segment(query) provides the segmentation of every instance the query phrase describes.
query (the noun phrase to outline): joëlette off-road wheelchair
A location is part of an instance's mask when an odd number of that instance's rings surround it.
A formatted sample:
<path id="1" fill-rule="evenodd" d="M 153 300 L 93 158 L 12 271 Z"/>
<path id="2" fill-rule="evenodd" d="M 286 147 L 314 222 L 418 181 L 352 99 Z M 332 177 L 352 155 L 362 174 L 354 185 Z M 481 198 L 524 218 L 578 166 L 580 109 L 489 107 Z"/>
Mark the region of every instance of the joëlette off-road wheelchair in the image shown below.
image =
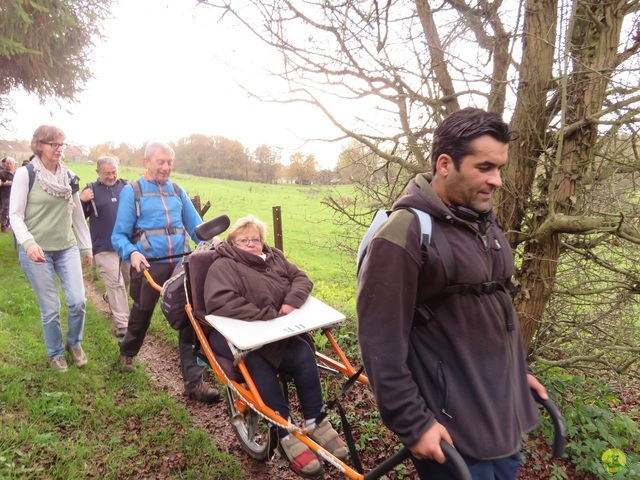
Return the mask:
<path id="1" fill-rule="evenodd" d="M 264 461 L 271 459 L 278 445 L 277 427 L 284 428 L 308 446 L 324 462 L 330 464 L 350 479 L 362 480 L 377 479 L 411 456 L 406 446 L 368 472 L 364 473 L 346 419 L 343 414 L 343 428 L 351 456 L 350 461 L 354 466 L 340 460 L 324 449 L 308 436 L 306 429 L 297 426 L 268 407 L 262 399 L 244 363 L 244 355 L 268 343 L 314 330 L 320 329 L 327 339 L 331 352 L 331 356 L 315 351 L 318 367 L 322 370 L 343 375 L 348 379 L 343 388 L 343 393 L 355 382 L 370 383 L 362 371 L 354 368 L 332 335 L 331 328 L 340 325 L 345 319 L 344 315 L 311 296 L 299 310 L 288 315 L 264 322 L 250 322 L 205 314 L 204 281 L 212 261 L 212 238 L 226 230 L 230 222 L 225 214 L 200 225 L 196 230 L 201 243 L 194 252 L 184 256 L 184 286 L 186 293 L 185 312 L 197 336 L 196 355 L 208 365 L 226 389 L 226 398 L 230 422 L 243 449 L 254 459 Z M 536 398 L 550 414 L 555 427 L 553 455 L 561 458 L 566 442 L 566 434 L 561 414 L 551 400 L 544 401 Z M 215 353 L 208 342 L 208 333 L 215 328 L 226 338 L 234 357 L 233 361 Z M 454 464 L 460 480 L 471 480 L 471 476 L 463 459 L 451 445 L 442 441 L 441 446 L 446 456 Z M 158 291 L 163 288 L 154 282 L 149 272 L 145 270 L 144 276 Z M 337 400 L 324 404 L 328 409 L 336 404 Z M 286 379 L 282 387 L 286 389 Z"/>

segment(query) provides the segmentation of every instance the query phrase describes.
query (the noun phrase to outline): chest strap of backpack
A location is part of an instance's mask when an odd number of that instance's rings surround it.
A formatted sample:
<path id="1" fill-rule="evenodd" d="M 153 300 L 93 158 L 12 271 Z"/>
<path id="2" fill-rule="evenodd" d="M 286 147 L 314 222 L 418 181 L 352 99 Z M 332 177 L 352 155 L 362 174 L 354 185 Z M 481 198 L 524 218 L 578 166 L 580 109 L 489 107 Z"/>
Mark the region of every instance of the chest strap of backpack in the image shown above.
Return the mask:
<path id="1" fill-rule="evenodd" d="M 170 228 L 155 229 L 145 230 L 141 230 L 141 229 L 134 231 L 132 239 L 133 243 L 140 241 L 143 247 L 147 251 L 151 251 L 151 245 L 149 244 L 148 237 L 158 235 L 168 235 L 177 234 L 186 235 L 186 230 L 181 227 L 172 227 Z"/>
<path id="2" fill-rule="evenodd" d="M 503 290 L 513 295 L 517 294 L 518 289 L 509 278 L 475 284 L 452 284 L 455 280 L 457 276 L 457 266 L 449 243 L 440 228 L 433 228 L 432 235 L 432 240 L 437 249 L 443 264 L 447 283 L 447 287 L 440 293 L 445 294 L 457 294 L 464 295 L 473 294 L 477 295 L 488 294 L 492 294 L 499 290 Z M 434 316 L 427 303 L 416 305 L 416 313 L 415 318 L 418 324 L 427 320 Z M 428 242 L 422 242 L 422 265 L 426 262 Z"/>
<path id="3" fill-rule="evenodd" d="M 132 240 L 134 243 L 140 241 L 144 249 L 147 251 L 151 251 L 151 246 L 148 240 L 148 237 L 158 235 L 168 235 L 177 234 L 186 235 L 186 230 L 181 227 L 173 227 L 169 228 L 165 228 L 144 230 L 138 229 L 133 232 Z M 136 211 L 136 219 L 141 215 L 140 204 L 140 198 L 143 196 L 180 196 L 180 189 L 178 185 L 172 182 L 174 193 L 166 192 L 162 194 L 158 192 L 154 192 L 142 194 L 140 184 L 138 180 L 134 180 L 131 184 L 134 191 L 134 200 Z"/>
<path id="4" fill-rule="evenodd" d="M 440 228 L 434 228 L 432 232 L 432 239 L 440 255 L 446 275 L 447 287 L 443 292 L 445 294 L 459 294 L 463 295 L 472 294 L 491 294 L 499 290 L 507 291 L 512 295 L 516 294 L 518 290 L 509 278 L 475 284 L 454 284 L 457 274 L 457 266 L 449 243 Z M 423 255 L 426 255 L 426 243 L 423 241 Z"/>
<path id="5" fill-rule="evenodd" d="M 503 290 L 514 296 L 518 290 L 509 277 L 505 279 L 486 282 L 484 282 L 477 284 L 461 284 L 448 286 L 443 293 L 448 294 L 458 294 L 463 295 L 474 294 L 478 295 L 485 294 L 492 294 L 499 290 Z"/>

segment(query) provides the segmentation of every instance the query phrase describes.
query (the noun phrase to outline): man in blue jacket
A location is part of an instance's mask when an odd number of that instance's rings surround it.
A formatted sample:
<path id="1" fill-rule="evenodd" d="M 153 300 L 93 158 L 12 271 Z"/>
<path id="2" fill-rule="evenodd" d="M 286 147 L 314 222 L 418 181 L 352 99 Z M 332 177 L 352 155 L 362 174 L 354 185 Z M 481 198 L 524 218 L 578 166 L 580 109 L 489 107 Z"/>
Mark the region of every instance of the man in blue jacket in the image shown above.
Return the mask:
<path id="1" fill-rule="evenodd" d="M 155 282 L 161 285 L 172 276 L 176 263 L 180 259 L 147 260 L 189 251 L 189 236 L 198 242 L 194 229 L 203 221 L 184 191 L 169 180 L 174 161 L 175 153 L 168 144 L 154 141 L 146 144 L 144 154 L 144 164 L 147 169 L 144 176 L 123 189 L 120 196 L 116 221 L 111 238 L 115 249 L 123 260 L 131 264 L 131 280 L 130 293 L 134 303 L 130 313 L 127 332 L 120 344 L 120 366 L 126 372 L 135 370 L 135 358 L 141 348 L 160 294 L 142 277 L 142 266 L 148 268 Z M 210 403 L 219 399 L 218 390 L 204 383 L 202 377 L 203 367 L 198 364 L 192 348 L 195 341 L 195 333 L 189 325 L 179 330 L 179 345 L 182 372 L 185 385 L 184 394 L 205 403 Z M 135 187 L 139 187 L 139 194 L 135 194 Z"/>
<path id="2" fill-rule="evenodd" d="M 126 286 L 129 282 L 129 265 L 123 262 L 114 249 L 111 240 L 111 236 L 115 223 L 118 206 L 119 195 L 128 182 L 118 177 L 118 168 L 119 162 L 117 157 L 105 155 L 97 159 L 97 167 L 98 179 L 85 187 L 80 195 L 85 216 L 89 221 L 94 260 L 101 273 L 105 286 L 108 301 L 115 325 L 115 336 L 122 337 L 126 334 L 129 315 L 129 307 Z"/>

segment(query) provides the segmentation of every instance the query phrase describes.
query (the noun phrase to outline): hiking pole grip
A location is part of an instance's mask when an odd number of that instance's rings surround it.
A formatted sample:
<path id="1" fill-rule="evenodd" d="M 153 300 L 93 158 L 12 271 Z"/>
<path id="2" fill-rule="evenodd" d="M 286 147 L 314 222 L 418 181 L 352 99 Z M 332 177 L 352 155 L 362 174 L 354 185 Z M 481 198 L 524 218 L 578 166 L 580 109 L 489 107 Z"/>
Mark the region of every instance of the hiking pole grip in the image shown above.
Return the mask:
<path id="1" fill-rule="evenodd" d="M 408 458 L 412 455 L 407 447 L 404 447 L 381 463 L 376 467 L 364 475 L 365 480 L 372 480 L 377 479 Z M 459 480 L 473 480 L 464 460 L 454 447 L 446 441 L 441 440 L 440 447 L 447 458 L 452 464 L 456 471 L 456 478 Z"/>
<path id="2" fill-rule="evenodd" d="M 146 266 L 142 262 L 140 266 L 141 267 L 142 273 L 148 282 L 155 290 L 160 291 L 162 290 L 162 286 L 158 285 L 154 280 L 148 270 Z"/>
<path id="3" fill-rule="evenodd" d="M 554 426 L 554 438 L 552 450 L 552 454 L 554 458 L 562 458 L 564 454 L 564 450 L 567 442 L 567 435 L 565 423 L 562 415 L 555 403 L 549 397 L 545 400 L 541 398 L 539 394 L 535 390 L 531 389 L 532 394 L 536 402 L 540 403 L 548 413 Z"/>

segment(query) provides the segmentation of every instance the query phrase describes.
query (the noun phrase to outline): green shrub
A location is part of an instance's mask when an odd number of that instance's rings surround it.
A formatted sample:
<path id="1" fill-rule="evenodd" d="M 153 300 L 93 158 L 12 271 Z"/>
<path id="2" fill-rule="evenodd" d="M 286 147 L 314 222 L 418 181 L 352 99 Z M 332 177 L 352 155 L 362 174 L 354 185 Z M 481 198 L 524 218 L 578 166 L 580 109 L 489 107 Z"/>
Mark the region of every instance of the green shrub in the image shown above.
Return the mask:
<path id="1" fill-rule="evenodd" d="M 568 458 L 575 466 L 578 472 L 590 472 L 601 478 L 613 475 L 605 470 L 602 459 L 603 453 L 609 449 L 619 449 L 627 456 L 627 468 L 615 475 L 615 479 L 628 478 L 638 478 L 640 455 L 640 429 L 637 422 L 628 415 L 618 412 L 612 407 L 621 401 L 602 380 L 587 379 L 581 376 L 555 376 L 545 378 L 549 393 L 563 413 L 568 436 L 568 442 L 565 453 Z M 553 424 L 544 416 L 542 422 L 545 438 L 553 439 Z M 567 478 L 564 472 L 556 471 L 553 477 L 558 479 Z"/>

